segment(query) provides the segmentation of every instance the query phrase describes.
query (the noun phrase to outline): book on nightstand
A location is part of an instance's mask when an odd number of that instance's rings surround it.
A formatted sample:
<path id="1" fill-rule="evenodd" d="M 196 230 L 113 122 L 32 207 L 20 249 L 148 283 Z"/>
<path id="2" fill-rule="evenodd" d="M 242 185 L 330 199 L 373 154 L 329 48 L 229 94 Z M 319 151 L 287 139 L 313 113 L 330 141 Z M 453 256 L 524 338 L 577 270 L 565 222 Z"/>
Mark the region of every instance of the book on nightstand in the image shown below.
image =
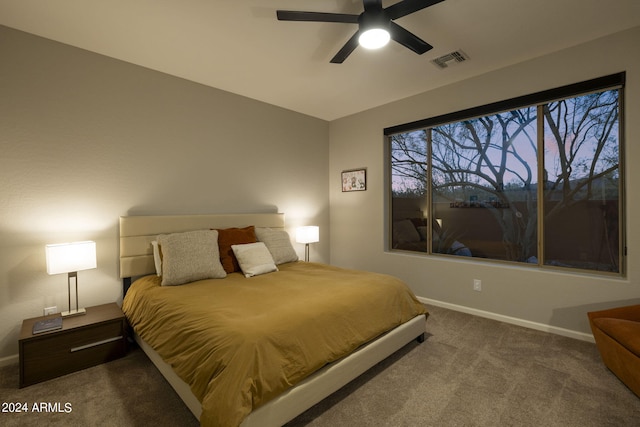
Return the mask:
<path id="1" fill-rule="evenodd" d="M 58 315 L 58 317 L 40 320 L 34 323 L 32 333 L 35 334 L 61 329 L 62 327 L 62 317 Z"/>

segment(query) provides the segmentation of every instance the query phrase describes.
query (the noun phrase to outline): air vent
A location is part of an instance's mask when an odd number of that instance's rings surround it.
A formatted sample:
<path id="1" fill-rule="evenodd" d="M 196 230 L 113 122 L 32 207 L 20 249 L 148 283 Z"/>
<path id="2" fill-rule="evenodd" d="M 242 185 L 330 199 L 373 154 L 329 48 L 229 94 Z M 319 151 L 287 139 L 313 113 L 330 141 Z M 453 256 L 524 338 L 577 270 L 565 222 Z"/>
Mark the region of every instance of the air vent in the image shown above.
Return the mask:
<path id="1" fill-rule="evenodd" d="M 430 61 L 439 68 L 443 69 L 448 67 L 465 61 L 469 59 L 467 55 L 460 50 L 458 50 L 445 55 L 444 55 Z"/>

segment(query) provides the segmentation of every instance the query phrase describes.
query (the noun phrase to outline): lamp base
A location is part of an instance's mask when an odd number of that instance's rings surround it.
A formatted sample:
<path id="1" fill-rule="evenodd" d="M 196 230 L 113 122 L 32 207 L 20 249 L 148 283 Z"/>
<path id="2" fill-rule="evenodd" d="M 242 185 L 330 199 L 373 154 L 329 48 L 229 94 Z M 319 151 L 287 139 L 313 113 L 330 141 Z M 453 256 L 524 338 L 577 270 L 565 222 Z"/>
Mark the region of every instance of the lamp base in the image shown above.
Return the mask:
<path id="1" fill-rule="evenodd" d="M 85 308 L 81 308 L 79 309 L 67 311 L 62 312 L 61 315 L 63 317 L 71 317 L 80 315 L 84 315 L 86 314 L 86 310 Z"/>

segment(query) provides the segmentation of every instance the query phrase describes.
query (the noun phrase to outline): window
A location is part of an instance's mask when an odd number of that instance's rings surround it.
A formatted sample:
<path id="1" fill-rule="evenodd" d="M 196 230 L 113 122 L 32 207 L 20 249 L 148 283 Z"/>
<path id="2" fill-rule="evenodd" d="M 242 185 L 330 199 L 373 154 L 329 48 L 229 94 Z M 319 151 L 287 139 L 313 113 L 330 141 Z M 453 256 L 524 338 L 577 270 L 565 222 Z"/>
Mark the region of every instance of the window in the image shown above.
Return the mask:
<path id="1" fill-rule="evenodd" d="M 621 110 L 624 73 L 622 73 L 456 113 L 386 129 L 385 134 L 389 137 L 388 164 L 390 172 L 390 248 L 432 254 L 455 255 L 537 265 L 622 274 L 623 242 L 623 210 Z"/>

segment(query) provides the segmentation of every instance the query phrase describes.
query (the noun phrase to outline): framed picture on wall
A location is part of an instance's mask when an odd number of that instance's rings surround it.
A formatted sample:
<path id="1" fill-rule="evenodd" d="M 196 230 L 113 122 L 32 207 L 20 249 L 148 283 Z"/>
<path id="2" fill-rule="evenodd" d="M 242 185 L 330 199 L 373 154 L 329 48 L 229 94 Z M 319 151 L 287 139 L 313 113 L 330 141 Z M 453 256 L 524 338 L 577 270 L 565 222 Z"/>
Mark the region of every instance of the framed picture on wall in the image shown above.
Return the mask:
<path id="1" fill-rule="evenodd" d="M 342 172 L 342 192 L 361 191 L 366 191 L 366 169 L 361 169 L 347 170 Z"/>

